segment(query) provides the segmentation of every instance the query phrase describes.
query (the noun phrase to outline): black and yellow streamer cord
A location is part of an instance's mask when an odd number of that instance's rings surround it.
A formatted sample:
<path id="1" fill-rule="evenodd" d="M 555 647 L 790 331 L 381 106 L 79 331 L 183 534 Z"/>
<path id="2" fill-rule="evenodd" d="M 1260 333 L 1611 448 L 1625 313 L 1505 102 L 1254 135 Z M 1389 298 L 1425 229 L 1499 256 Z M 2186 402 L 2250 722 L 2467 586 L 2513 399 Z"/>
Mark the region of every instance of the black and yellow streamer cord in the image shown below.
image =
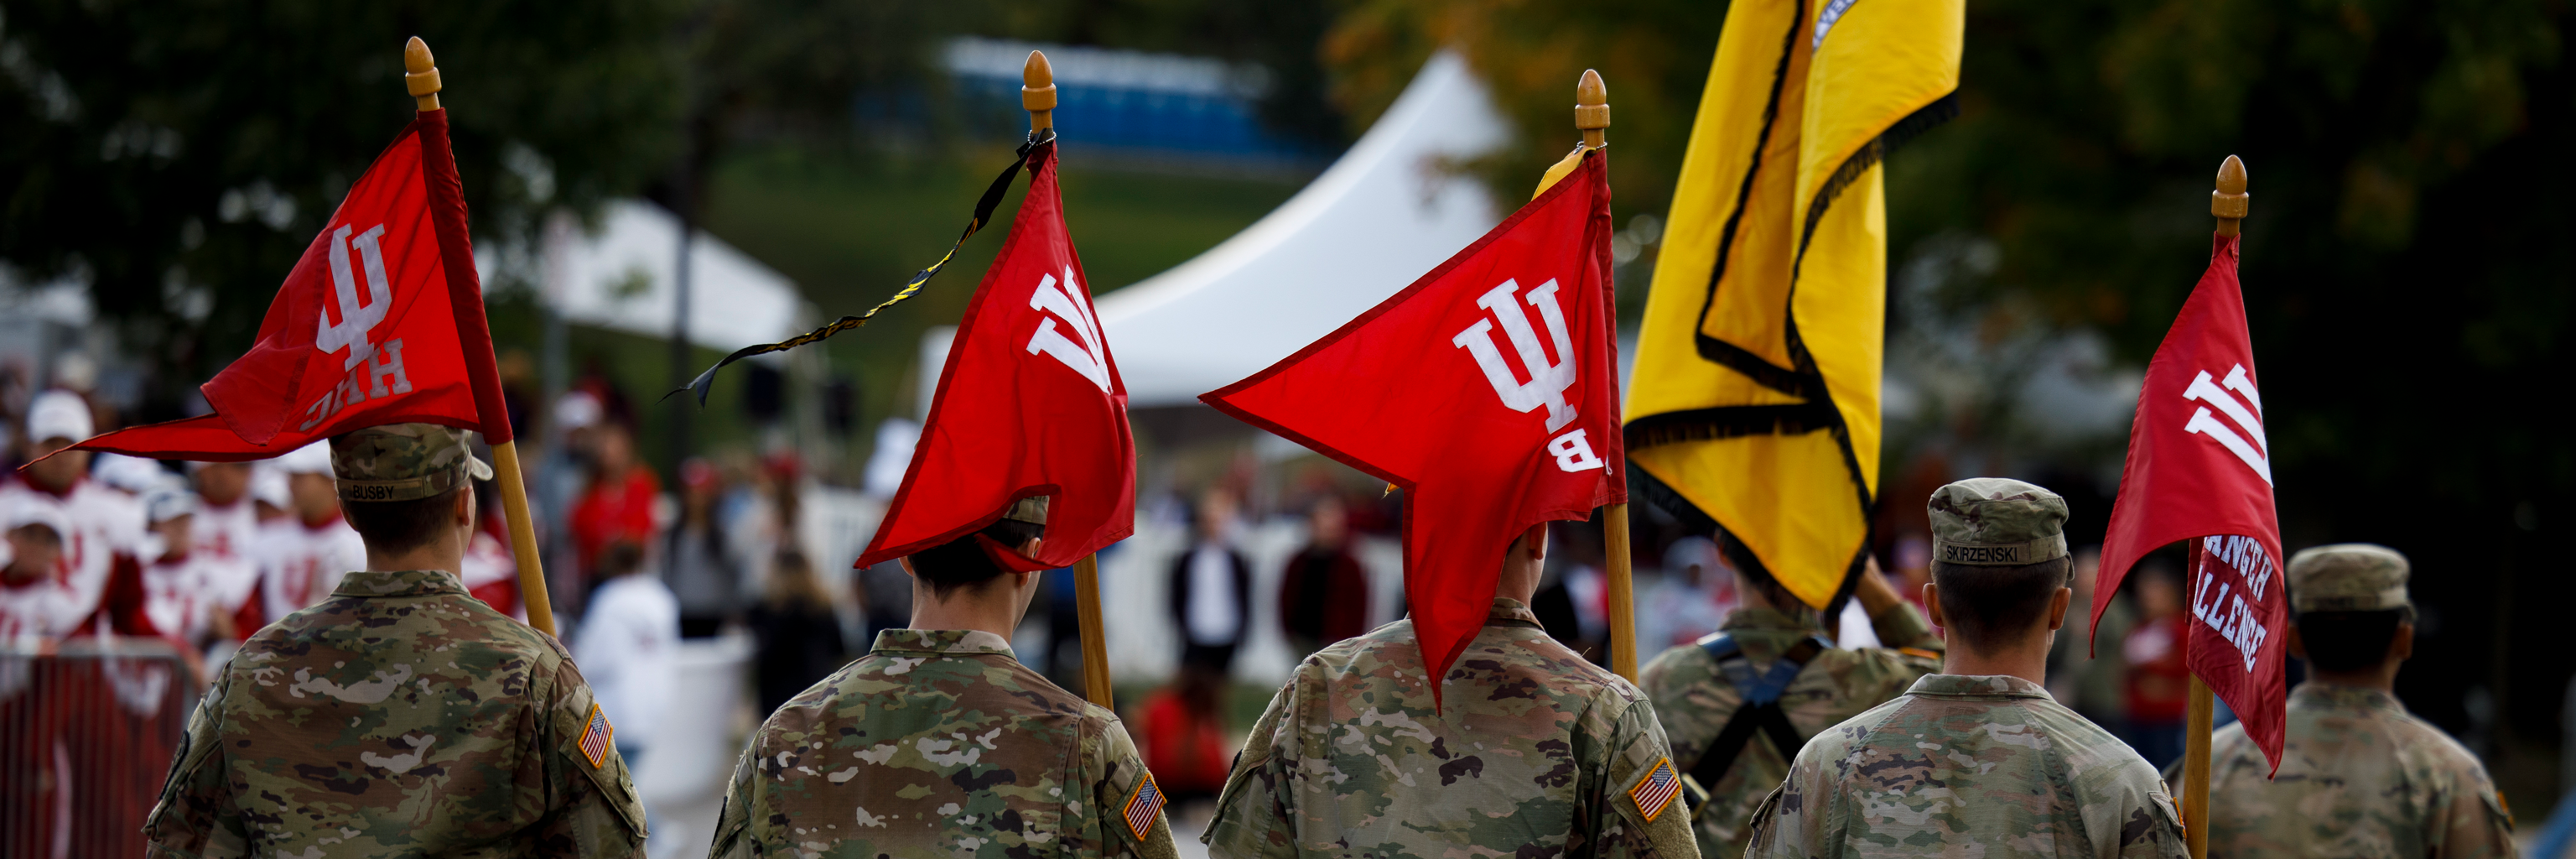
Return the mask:
<path id="1" fill-rule="evenodd" d="M 978 201 L 968 224 L 945 254 L 910 278 L 893 296 L 860 314 L 843 316 L 812 331 L 782 341 L 744 347 L 729 354 L 697 376 L 686 386 L 669 392 L 664 398 L 686 391 L 693 391 L 700 406 L 704 407 L 715 375 L 726 366 L 748 357 L 783 351 L 822 341 L 843 332 L 863 327 L 879 313 L 911 298 L 946 266 L 969 239 L 990 222 L 994 211 L 1027 162 L 1029 154 L 1038 147 L 1055 141 L 1055 134 L 1052 128 L 1032 134 L 1016 151 L 1015 159 L 989 186 Z"/>

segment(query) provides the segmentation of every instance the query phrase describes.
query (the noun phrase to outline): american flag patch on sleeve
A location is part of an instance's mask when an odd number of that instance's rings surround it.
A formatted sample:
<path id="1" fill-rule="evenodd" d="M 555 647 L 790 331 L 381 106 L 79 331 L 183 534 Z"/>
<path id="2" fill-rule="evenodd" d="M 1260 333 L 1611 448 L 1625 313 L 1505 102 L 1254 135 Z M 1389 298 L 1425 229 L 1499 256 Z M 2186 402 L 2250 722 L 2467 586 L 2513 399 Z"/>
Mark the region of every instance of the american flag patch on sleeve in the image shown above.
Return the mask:
<path id="1" fill-rule="evenodd" d="M 1166 798 L 1160 791 L 1150 772 L 1146 771 L 1142 775 L 1135 791 L 1124 807 L 1124 817 L 1136 839 L 1142 840 L 1148 836 L 1165 804 Z"/>
<path id="2" fill-rule="evenodd" d="M 594 702 L 587 722 L 578 743 L 579 748 L 595 769 L 602 767 L 611 744 L 614 730 L 598 704 Z"/>
<path id="3" fill-rule="evenodd" d="M 1679 792 L 1680 781 L 1668 757 L 1659 761 L 1628 793 L 1647 822 L 1651 822 L 1670 805 Z"/>

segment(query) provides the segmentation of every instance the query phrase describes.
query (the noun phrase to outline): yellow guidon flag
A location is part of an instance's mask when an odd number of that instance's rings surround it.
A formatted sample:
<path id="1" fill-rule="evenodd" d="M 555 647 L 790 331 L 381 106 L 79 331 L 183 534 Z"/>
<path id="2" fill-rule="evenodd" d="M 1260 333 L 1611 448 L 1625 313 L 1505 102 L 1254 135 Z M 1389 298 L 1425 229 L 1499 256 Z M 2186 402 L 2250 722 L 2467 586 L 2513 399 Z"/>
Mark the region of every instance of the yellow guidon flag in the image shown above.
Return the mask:
<path id="1" fill-rule="evenodd" d="M 1715 523 L 1731 561 L 1751 575 L 1768 575 L 1820 609 L 1844 593 L 1863 566 L 1878 485 L 1881 380 L 1886 286 L 1886 221 L 1881 157 L 1888 147 L 1955 114 L 1965 0 L 1736 0 L 1729 9 L 1672 203 L 1645 314 L 1626 406 L 1625 442 L 1648 496 L 1673 509 L 1683 502 Z"/>

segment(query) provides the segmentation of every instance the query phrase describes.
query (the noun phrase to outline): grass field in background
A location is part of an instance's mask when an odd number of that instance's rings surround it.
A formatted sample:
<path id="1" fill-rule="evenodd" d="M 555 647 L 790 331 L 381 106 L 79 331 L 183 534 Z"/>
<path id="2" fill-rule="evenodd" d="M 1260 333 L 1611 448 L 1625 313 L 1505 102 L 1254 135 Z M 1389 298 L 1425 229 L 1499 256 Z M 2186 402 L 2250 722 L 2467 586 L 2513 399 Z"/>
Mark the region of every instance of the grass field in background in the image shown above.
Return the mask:
<path id="1" fill-rule="evenodd" d="M 994 146 L 947 161 L 771 147 L 735 157 L 718 171 L 706 229 L 791 278 L 827 319 L 861 312 L 892 294 L 909 276 L 944 253 L 970 215 L 974 201 L 1010 158 L 1010 151 Z M 1063 168 L 1060 180 L 1067 227 L 1094 294 L 1104 294 L 1177 265 L 1233 235 L 1279 205 L 1303 185 L 1303 180 L 1168 175 L 1086 167 L 1078 162 Z M 861 436 L 888 414 L 910 414 L 917 395 L 912 383 L 922 333 L 932 326 L 955 325 L 1006 235 L 1029 182 L 1024 172 L 987 227 L 917 297 L 818 347 L 826 350 L 834 371 L 858 381 Z"/>
<path id="2" fill-rule="evenodd" d="M 895 292 L 908 277 L 947 250 L 970 215 L 974 202 L 1012 156 L 1006 147 L 977 148 L 948 159 L 775 146 L 747 150 L 722 163 L 715 172 L 704 229 L 791 279 L 822 315 L 815 323 L 863 311 Z M 1077 161 L 1060 174 L 1066 222 L 1094 294 L 1104 294 L 1177 265 L 1240 231 L 1298 191 L 1305 179 L 1175 175 L 1087 166 Z M 876 422 L 892 414 L 912 413 L 915 369 L 922 332 L 937 325 L 955 325 L 1010 228 L 1029 179 L 1024 171 L 988 226 L 917 297 L 820 346 L 835 374 L 857 381 L 860 406 L 844 479 L 866 453 Z M 643 453 L 660 463 L 669 421 L 652 403 L 668 388 L 670 356 L 664 340 L 574 325 L 569 338 L 570 371 L 576 379 L 593 367 L 610 377 L 638 405 Z M 692 423 L 693 447 L 702 452 L 755 447 L 758 428 L 744 414 L 740 370 L 729 370 Z M 524 299 L 498 298 L 491 308 L 496 346 L 538 355 L 541 333 L 535 306 Z M 721 356 L 716 350 L 692 349 L 692 372 Z"/>

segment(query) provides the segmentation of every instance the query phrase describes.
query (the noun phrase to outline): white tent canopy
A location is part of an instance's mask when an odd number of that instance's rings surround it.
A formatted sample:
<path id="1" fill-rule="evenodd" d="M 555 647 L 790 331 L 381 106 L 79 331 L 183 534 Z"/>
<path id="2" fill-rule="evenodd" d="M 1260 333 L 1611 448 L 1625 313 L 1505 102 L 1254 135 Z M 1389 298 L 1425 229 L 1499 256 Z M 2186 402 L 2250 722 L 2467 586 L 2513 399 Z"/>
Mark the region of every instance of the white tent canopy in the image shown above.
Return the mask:
<path id="1" fill-rule="evenodd" d="M 1192 404 L 1196 397 L 1264 369 L 1375 306 L 1481 236 L 1501 220 L 1492 199 L 1471 179 L 1445 168 L 1499 144 L 1507 130 L 1485 91 L 1458 56 L 1446 51 L 1434 56 L 1379 121 L 1338 161 L 1294 197 L 1253 225 L 1194 259 L 1099 299 L 1097 309 L 1134 407 Z"/>
<path id="2" fill-rule="evenodd" d="M 679 222 L 675 214 L 642 200 L 617 200 L 606 204 L 597 233 L 587 235 L 567 217 L 551 223 L 543 243 L 540 278 L 545 294 L 567 321 L 654 337 L 668 337 L 672 326 Z M 701 229 L 691 247 L 691 297 L 687 338 L 697 346 L 724 351 L 784 339 L 798 331 L 803 301 L 790 280 Z M 476 265 L 487 287 L 494 282 L 495 256 L 478 252 Z"/>

